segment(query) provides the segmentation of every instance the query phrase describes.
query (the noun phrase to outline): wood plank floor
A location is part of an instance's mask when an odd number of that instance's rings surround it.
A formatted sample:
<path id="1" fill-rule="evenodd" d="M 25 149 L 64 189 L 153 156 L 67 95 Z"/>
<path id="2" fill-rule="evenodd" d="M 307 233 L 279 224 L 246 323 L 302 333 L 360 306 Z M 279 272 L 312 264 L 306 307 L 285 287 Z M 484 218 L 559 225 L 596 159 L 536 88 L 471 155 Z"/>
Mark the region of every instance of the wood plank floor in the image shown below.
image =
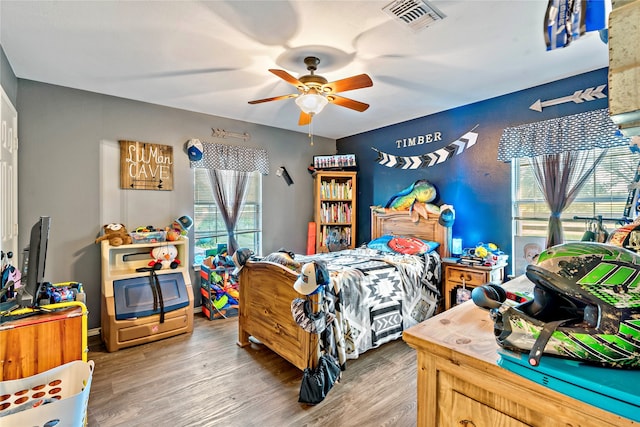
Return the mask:
<path id="1" fill-rule="evenodd" d="M 336 384 L 324 401 L 314 407 L 297 403 L 302 372 L 262 345 L 241 348 L 237 346 L 237 318 L 208 321 L 200 314 L 195 314 L 194 332 L 108 354 L 98 337 L 90 337 L 88 360 L 94 360 L 96 365 L 89 400 L 88 427 L 145 426 L 179 427 L 196 426 L 270 427 L 275 426 L 416 426 L 416 353 L 400 339 L 364 354 L 358 360 L 349 361 L 340 383 Z"/>

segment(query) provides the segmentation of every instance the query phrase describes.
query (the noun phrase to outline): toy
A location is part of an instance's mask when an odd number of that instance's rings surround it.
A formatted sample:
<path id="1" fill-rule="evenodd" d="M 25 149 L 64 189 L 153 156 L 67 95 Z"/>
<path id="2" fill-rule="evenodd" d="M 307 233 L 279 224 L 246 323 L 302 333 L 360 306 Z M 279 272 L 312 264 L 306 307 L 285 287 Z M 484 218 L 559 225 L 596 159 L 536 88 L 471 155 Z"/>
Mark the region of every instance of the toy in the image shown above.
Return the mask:
<path id="1" fill-rule="evenodd" d="M 166 237 L 167 241 L 174 241 L 179 240 L 183 236 L 187 235 L 188 231 L 193 224 L 193 220 L 188 215 L 184 215 L 174 220 L 170 226 L 166 227 Z"/>
<path id="2" fill-rule="evenodd" d="M 176 241 L 180 239 L 181 238 L 181 234 L 176 230 L 169 227 L 167 227 L 166 232 L 166 240 L 169 241 Z"/>
<path id="3" fill-rule="evenodd" d="M 237 282 L 233 282 L 232 278 L 227 271 L 223 271 L 222 275 L 215 271 L 211 271 L 211 279 L 212 287 L 218 295 L 227 294 L 228 299 L 226 301 L 232 304 L 238 304 L 237 300 L 239 300 L 239 294 Z"/>
<path id="4" fill-rule="evenodd" d="M 224 252 L 215 256 L 208 256 L 202 264 L 200 271 L 203 301 L 202 310 L 206 317 L 210 320 L 232 316 L 236 316 L 239 306 L 239 284 L 236 279 L 236 276 L 232 275 L 228 263 L 229 256 Z"/>
<path id="5" fill-rule="evenodd" d="M 231 268 L 235 266 L 232 256 L 229 256 L 225 246 L 225 249 L 219 253 L 214 256 L 212 256 L 205 260 L 205 262 L 209 267 L 214 268 L 220 267 L 227 268 Z"/>
<path id="6" fill-rule="evenodd" d="M 155 227 L 151 225 L 146 225 L 148 226 L 141 226 L 136 228 L 135 231 L 137 233 L 147 233 L 154 232 L 158 231 Z"/>
<path id="7" fill-rule="evenodd" d="M 54 285 L 49 283 L 45 283 L 45 286 L 41 293 L 40 299 L 46 298 L 50 304 L 71 301 L 75 301 L 77 298 L 78 292 L 82 292 L 82 284 L 75 282 L 67 284 L 59 285 Z"/>
<path id="8" fill-rule="evenodd" d="M 95 240 L 95 243 L 98 243 L 104 240 L 108 240 L 111 246 L 119 246 L 123 244 L 132 244 L 132 239 L 128 232 L 123 224 L 119 223 L 111 223 L 103 226 L 103 235 L 99 237 Z"/>
<path id="9" fill-rule="evenodd" d="M 491 266 L 506 262 L 509 256 L 503 253 L 495 243 L 485 243 L 479 242 L 475 248 L 469 248 L 465 249 L 464 254 L 459 262 L 467 264 L 478 264 L 487 266 Z"/>
<path id="10" fill-rule="evenodd" d="M 155 269 L 176 269 L 180 264 L 180 260 L 176 259 L 178 255 L 177 249 L 175 245 L 168 244 L 153 248 L 151 251 L 151 255 L 152 261 L 148 264 Z"/>
<path id="11" fill-rule="evenodd" d="M 138 244 L 147 243 L 151 243 L 162 242 L 166 241 L 166 233 L 164 230 L 160 230 L 151 225 L 141 226 L 136 228 L 135 231 L 130 234 L 134 243 Z"/>
<path id="12" fill-rule="evenodd" d="M 437 192 L 434 186 L 426 180 L 420 180 L 416 181 L 412 184 L 392 197 L 384 207 L 399 210 L 406 210 L 408 209 L 417 202 L 422 203 L 430 203 L 436 198 Z"/>

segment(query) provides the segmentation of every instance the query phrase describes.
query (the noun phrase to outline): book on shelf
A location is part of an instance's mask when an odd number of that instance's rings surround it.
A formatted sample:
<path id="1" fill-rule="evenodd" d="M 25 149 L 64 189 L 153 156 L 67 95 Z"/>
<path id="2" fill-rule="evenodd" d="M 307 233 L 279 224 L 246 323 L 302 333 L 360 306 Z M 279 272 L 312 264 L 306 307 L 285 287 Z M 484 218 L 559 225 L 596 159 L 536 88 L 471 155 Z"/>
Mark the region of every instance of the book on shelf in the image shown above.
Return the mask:
<path id="1" fill-rule="evenodd" d="M 335 179 L 331 179 L 331 181 L 322 181 L 320 190 L 321 198 L 326 199 L 352 199 L 352 184 L 351 179 L 344 182 L 338 182 L 337 183 Z"/>
<path id="2" fill-rule="evenodd" d="M 329 223 L 350 223 L 352 218 L 352 207 L 350 203 L 346 202 L 322 202 L 320 209 L 320 214 L 322 222 Z"/>

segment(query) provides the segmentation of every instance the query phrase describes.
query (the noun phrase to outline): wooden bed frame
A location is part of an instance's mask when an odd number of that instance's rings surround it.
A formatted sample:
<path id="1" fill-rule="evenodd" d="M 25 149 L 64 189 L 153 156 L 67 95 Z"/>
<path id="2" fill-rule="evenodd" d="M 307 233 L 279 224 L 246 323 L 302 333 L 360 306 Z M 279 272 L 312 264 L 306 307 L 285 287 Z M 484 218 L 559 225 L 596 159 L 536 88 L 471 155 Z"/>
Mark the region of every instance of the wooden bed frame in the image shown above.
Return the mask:
<path id="1" fill-rule="evenodd" d="M 240 272 L 240 307 L 238 320 L 239 330 L 237 345 L 244 347 L 250 345 L 249 336 L 253 337 L 301 370 L 315 365 L 318 354 L 318 336 L 304 331 L 293 319 L 291 312 L 291 301 L 301 296 L 292 288 L 298 274 L 280 264 L 260 261 L 256 262 L 248 261 Z M 451 229 L 440 225 L 436 215 L 430 215 L 428 219 L 422 218 L 417 222 L 412 221 L 407 211 L 385 211 L 377 207 L 371 207 L 371 240 L 386 234 L 412 236 L 441 243 L 438 249 L 441 258 L 450 256 L 449 248 L 451 237 Z"/>

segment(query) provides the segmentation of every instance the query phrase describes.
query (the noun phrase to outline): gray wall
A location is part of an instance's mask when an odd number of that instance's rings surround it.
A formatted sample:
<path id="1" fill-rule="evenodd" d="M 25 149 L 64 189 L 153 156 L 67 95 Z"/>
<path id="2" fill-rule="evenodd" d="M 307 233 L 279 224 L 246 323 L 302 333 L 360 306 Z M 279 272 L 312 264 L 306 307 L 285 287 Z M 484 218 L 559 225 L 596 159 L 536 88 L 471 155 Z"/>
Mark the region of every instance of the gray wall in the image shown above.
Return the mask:
<path id="1" fill-rule="evenodd" d="M 313 219 L 312 178 L 306 170 L 314 155 L 335 153 L 335 140 L 314 137 L 314 146 L 310 146 L 307 134 L 282 130 L 264 126 L 149 104 L 26 80 L 18 79 L 17 104 L 19 123 L 19 209 L 20 249 L 27 244 L 29 229 L 40 215 L 49 215 L 52 219 L 45 278 L 52 282 L 75 280 L 83 283 L 87 292 L 90 328 L 98 328 L 100 321 L 100 250 L 94 242 L 104 223 L 122 222 L 130 229 L 143 225 L 166 226 L 179 215 L 193 215 L 193 174 L 183 147 L 188 138 L 198 138 L 202 141 L 267 148 L 270 160 L 270 174 L 263 177 L 263 253 L 269 253 L 283 246 L 298 253 L 306 252 L 307 223 Z M 172 145 L 174 154 L 174 191 L 119 190 L 119 159 L 112 151 L 122 139 Z M 216 139 L 211 136 L 211 128 L 221 128 L 232 132 L 249 133 L 252 138 L 246 142 L 236 139 Z M 276 176 L 275 171 L 280 166 L 286 167 L 295 183 L 288 187 L 283 178 Z M 196 291 L 199 284 L 192 270 L 192 282 Z"/>
<path id="2" fill-rule="evenodd" d="M 17 99 L 17 91 L 18 81 L 8 60 L 0 44 L 0 84 L 11 101 L 15 108 Z"/>

